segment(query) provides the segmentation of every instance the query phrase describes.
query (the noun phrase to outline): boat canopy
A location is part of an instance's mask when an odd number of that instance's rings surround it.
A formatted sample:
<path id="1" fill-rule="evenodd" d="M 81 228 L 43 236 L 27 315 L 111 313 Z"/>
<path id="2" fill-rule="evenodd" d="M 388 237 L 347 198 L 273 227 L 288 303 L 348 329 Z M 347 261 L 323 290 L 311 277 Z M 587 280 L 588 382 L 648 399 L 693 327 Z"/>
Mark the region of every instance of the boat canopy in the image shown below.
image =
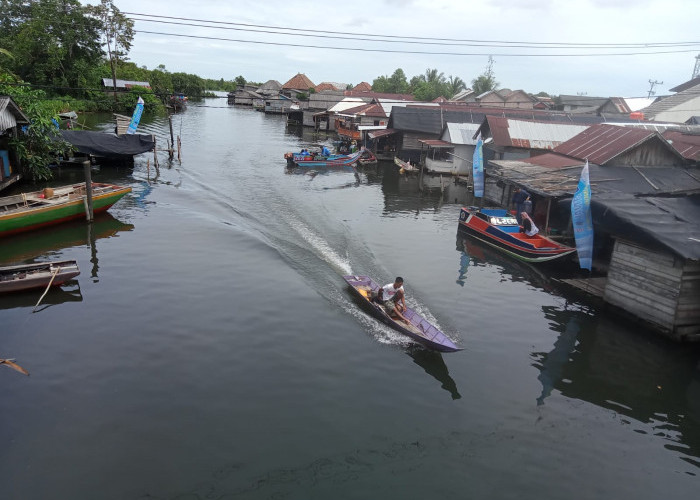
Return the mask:
<path id="1" fill-rule="evenodd" d="M 82 153 L 105 157 L 116 156 L 135 155 L 153 150 L 155 143 L 153 135 L 147 134 L 126 134 L 118 135 L 109 133 L 89 131 L 61 130 L 60 133 L 64 140 L 74 146 L 76 150 Z"/>

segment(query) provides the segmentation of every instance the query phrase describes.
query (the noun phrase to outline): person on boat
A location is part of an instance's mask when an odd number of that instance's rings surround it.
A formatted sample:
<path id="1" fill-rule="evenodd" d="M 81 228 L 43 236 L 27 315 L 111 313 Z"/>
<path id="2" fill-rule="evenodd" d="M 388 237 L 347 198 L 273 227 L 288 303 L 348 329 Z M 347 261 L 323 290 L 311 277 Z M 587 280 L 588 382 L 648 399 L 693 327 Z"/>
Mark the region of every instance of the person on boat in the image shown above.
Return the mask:
<path id="1" fill-rule="evenodd" d="M 384 306 L 391 317 L 396 317 L 406 323 L 411 323 L 402 313 L 406 309 L 404 288 L 403 287 L 403 277 L 396 277 L 395 281 L 384 286 L 378 290 L 377 301 L 380 304 Z"/>
<path id="2" fill-rule="evenodd" d="M 522 224 L 522 212 L 525 212 L 524 208 L 525 202 L 530 200 L 530 194 L 525 190 L 517 186 L 513 194 L 512 201 L 513 205 L 515 205 L 516 217 L 518 224 Z"/>
<path id="3" fill-rule="evenodd" d="M 524 211 L 520 213 L 522 221 L 522 229 L 524 233 L 528 236 L 532 236 L 536 235 L 539 231 L 533 220 L 532 220 L 527 212 Z"/>
<path id="4" fill-rule="evenodd" d="M 331 155 L 330 150 L 325 146 L 323 146 L 322 151 L 322 155 L 326 157 L 327 157 Z"/>

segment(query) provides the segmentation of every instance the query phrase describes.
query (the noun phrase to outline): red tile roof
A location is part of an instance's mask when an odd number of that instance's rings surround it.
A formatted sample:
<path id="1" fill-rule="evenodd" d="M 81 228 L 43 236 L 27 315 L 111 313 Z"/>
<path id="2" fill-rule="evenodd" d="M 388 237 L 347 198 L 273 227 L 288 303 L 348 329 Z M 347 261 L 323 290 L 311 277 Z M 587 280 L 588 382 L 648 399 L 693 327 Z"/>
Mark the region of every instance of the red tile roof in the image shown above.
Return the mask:
<path id="1" fill-rule="evenodd" d="M 306 91 L 310 88 L 314 88 L 315 84 L 305 75 L 301 73 L 300 72 L 282 86 L 283 89 L 301 90 Z"/>
<path id="2" fill-rule="evenodd" d="M 367 92 L 371 92 L 372 88 L 370 84 L 366 82 L 361 82 L 352 89 L 354 91 Z"/>

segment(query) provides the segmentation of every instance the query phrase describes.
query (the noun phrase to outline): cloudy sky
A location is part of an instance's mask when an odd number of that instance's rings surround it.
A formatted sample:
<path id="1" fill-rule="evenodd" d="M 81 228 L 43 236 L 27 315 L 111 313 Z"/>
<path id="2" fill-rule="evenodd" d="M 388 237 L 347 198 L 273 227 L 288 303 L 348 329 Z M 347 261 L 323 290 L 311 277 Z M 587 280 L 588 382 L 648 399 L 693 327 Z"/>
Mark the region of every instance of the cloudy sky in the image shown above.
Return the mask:
<path id="1" fill-rule="evenodd" d="M 700 0 L 488 0 L 477 2 L 462 0 L 359 0 L 349 1 L 237 0 L 113 0 L 119 9 L 135 20 L 136 35 L 129 59 L 151 69 L 163 63 L 170 72 L 181 71 L 204 77 L 229 80 L 241 75 L 248 81 L 263 82 L 274 78 L 282 83 L 302 71 L 316 84 L 325 81 L 355 84 L 391 74 L 400 67 L 409 79 L 433 67 L 448 76 L 459 77 L 468 84 L 485 70 L 490 54 L 494 60 L 493 70 L 500 87 L 553 94 L 601 96 L 646 97 L 654 81 L 656 95 L 667 95 L 669 89 L 690 79 L 700 50 Z"/>

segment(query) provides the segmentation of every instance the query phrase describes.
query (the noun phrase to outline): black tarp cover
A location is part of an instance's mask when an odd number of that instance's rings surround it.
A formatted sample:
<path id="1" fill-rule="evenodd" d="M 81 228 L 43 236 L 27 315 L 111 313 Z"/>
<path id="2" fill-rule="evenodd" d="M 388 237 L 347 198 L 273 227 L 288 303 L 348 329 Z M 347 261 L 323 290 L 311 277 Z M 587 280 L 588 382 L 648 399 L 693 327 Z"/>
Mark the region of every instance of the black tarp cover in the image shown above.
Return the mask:
<path id="1" fill-rule="evenodd" d="M 117 135 L 109 133 L 88 131 L 62 130 L 60 132 L 63 139 L 73 145 L 75 149 L 81 153 L 104 157 L 134 155 L 153 150 L 154 144 L 154 139 L 152 135 L 144 134 L 127 134 Z"/>
<path id="2" fill-rule="evenodd" d="M 700 195 L 672 197 L 638 197 L 622 193 L 600 193 L 591 197 L 591 210 L 595 229 L 602 231 L 655 248 L 664 249 L 684 259 L 700 261 Z M 564 209 L 570 208 L 571 198 L 558 201 Z"/>

